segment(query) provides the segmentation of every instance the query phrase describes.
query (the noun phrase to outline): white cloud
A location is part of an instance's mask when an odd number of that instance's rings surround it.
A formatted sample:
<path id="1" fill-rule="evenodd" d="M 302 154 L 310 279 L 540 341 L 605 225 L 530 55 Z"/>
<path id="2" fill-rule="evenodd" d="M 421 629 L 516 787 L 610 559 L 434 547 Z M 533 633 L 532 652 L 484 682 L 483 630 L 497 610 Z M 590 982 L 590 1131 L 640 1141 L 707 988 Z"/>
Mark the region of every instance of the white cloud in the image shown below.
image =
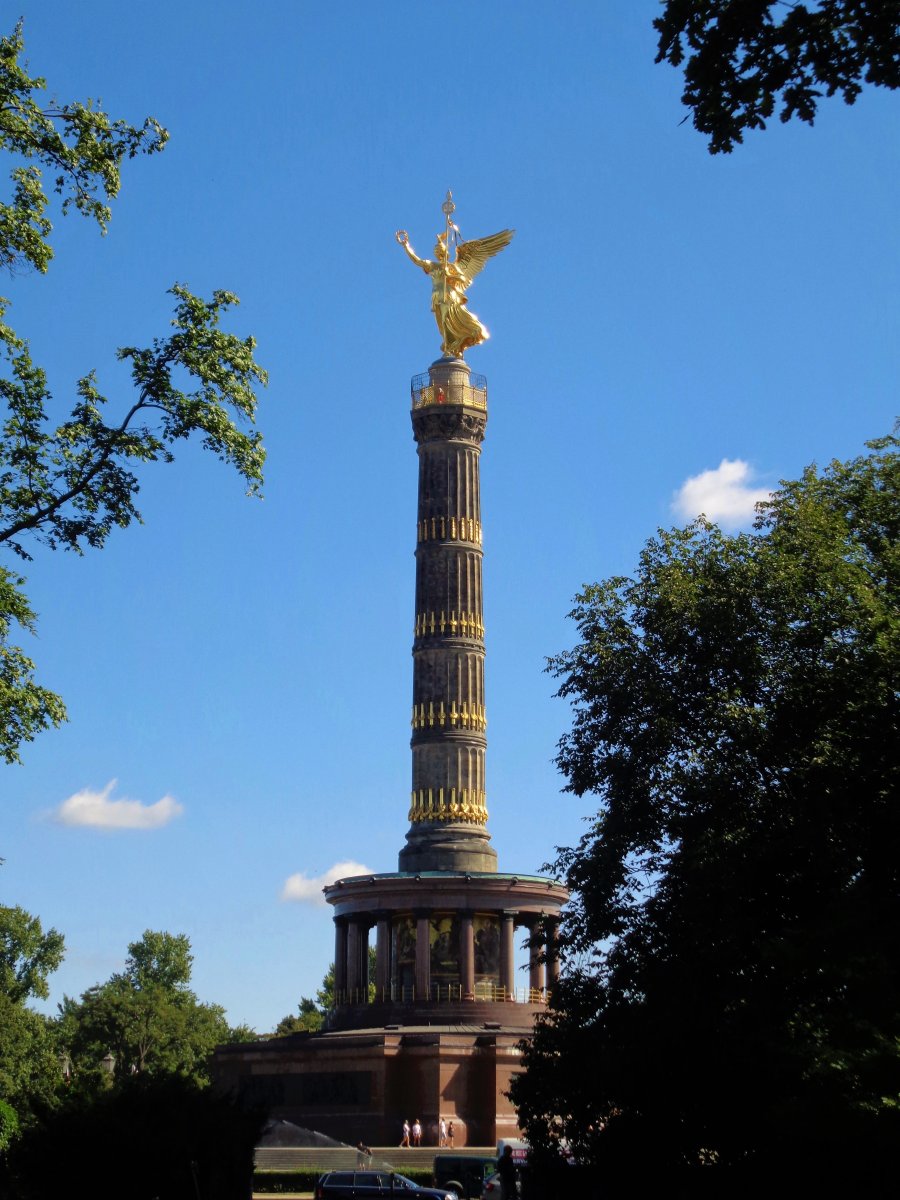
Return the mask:
<path id="1" fill-rule="evenodd" d="M 755 515 L 754 507 L 757 502 L 768 499 L 772 492 L 768 489 L 752 485 L 754 473 L 748 463 L 740 459 L 734 460 L 723 459 L 718 468 L 688 478 L 675 495 L 672 502 L 672 510 L 681 517 L 691 521 L 702 513 L 710 520 L 731 528 L 749 523 Z"/>
<path id="2" fill-rule="evenodd" d="M 360 863 L 349 860 L 336 863 L 321 875 L 316 877 L 310 877 L 302 873 L 295 873 L 285 881 L 280 898 L 285 901 L 295 901 L 317 905 L 325 905 L 322 888 L 341 878 L 374 874 L 370 868 Z"/>
<path id="3" fill-rule="evenodd" d="M 140 801 L 124 798 L 112 799 L 111 794 L 118 781 L 113 779 L 100 791 L 85 788 L 66 799 L 52 814 L 54 821 L 69 826 L 83 826 L 104 830 L 133 829 L 145 830 L 161 828 L 183 812 L 183 806 L 170 795 L 166 795 L 153 804 L 145 804 Z"/>

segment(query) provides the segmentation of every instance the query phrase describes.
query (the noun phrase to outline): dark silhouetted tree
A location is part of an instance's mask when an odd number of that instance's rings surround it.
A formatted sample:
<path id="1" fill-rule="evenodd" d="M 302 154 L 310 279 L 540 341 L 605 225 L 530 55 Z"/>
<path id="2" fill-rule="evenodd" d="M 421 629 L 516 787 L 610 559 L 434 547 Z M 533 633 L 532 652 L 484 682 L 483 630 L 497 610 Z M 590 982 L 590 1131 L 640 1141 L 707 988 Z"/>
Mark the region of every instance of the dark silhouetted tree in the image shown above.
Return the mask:
<path id="1" fill-rule="evenodd" d="M 561 740 L 558 762 L 571 793 L 596 797 L 600 808 L 578 846 L 561 851 L 555 866 L 574 892 L 563 933 L 567 964 L 549 1015 L 539 1025 L 512 1091 L 530 1140 L 545 1149 L 564 1140 L 584 1161 L 629 1169 L 652 1147 L 655 1164 L 673 1169 L 715 1162 L 732 1173 L 780 1160 L 806 1171 L 892 1164 L 900 1131 L 900 698 L 900 442 L 893 436 L 870 443 L 871 453 L 784 484 L 761 508 L 753 533 L 729 536 L 701 519 L 685 529 L 661 532 L 645 546 L 635 578 L 615 578 L 585 590 L 574 611 L 580 643 L 550 663 L 574 709 L 573 729 Z"/>
<path id="2" fill-rule="evenodd" d="M 747 130 L 763 128 L 776 111 L 782 123 L 796 117 L 812 125 L 821 96 L 839 95 L 851 105 L 865 86 L 900 87 L 900 0 L 813 0 L 809 3 L 785 3 L 780 0 L 664 0 L 662 15 L 653 20 L 659 36 L 657 60 L 684 67 L 685 88 L 681 100 L 691 109 L 694 126 L 709 138 L 710 152 L 730 152 Z"/>

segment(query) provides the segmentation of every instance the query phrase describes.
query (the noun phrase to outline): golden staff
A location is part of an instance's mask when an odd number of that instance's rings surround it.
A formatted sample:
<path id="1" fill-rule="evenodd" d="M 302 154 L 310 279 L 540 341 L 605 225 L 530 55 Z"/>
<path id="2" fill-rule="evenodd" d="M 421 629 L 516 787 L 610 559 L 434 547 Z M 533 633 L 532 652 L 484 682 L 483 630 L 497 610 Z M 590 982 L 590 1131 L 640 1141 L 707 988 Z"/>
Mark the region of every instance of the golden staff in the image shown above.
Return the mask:
<path id="1" fill-rule="evenodd" d="M 452 192 L 448 189 L 446 197 L 441 207 L 446 218 L 445 245 L 447 253 L 447 266 L 449 266 L 449 245 L 451 226 L 451 217 L 456 207 L 452 197 Z M 447 300 L 447 277 L 448 273 L 445 267 L 443 286 L 443 300 L 445 304 Z"/>

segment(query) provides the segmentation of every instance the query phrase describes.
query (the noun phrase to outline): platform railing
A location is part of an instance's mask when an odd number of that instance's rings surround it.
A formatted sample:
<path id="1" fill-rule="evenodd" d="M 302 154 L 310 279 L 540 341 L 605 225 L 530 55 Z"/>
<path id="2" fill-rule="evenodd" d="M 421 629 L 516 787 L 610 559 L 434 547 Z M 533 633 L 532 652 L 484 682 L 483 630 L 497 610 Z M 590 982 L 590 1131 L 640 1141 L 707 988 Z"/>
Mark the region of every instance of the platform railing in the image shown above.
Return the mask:
<path id="1" fill-rule="evenodd" d="M 488 982 L 477 982 L 473 993 L 465 994 L 460 984 L 448 984 L 432 983 L 429 990 L 423 993 L 411 985 L 406 986 L 396 985 L 372 991 L 368 988 L 347 989 L 335 993 L 335 1007 L 359 1006 L 371 1003 L 388 1003 L 411 1004 L 425 1002 L 440 1004 L 457 1004 L 467 1002 L 485 1002 L 518 1003 L 534 1005 L 547 1003 L 547 990 L 527 987 L 510 989 Z"/>
<path id="2" fill-rule="evenodd" d="M 467 378 L 461 375 L 460 380 L 453 379 L 436 384 L 432 382 L 431 377 L 427 374 L 414 376 L 411 381 L 411 394 L 413 410 L 432 405 L 463 405 L 483 410 L 487 409 L 487 384 L 486 377 L 471 373 Z"/>

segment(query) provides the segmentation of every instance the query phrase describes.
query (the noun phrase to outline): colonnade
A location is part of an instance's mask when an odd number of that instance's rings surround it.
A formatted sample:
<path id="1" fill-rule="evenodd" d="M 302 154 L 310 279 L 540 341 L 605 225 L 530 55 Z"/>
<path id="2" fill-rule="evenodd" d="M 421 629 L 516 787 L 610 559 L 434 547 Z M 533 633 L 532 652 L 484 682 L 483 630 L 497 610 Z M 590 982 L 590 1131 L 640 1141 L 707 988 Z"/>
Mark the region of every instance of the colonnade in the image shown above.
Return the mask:
<path id="1" fill-rule="evenodd" d="M 412 917 L 415 925 L 415 982 L 413 999 L 419 1001 L 432 999 L 430 926 L 433 916 L 452 916 L 445 910 L 420 908 L 404 914 L 389 911 L 367 912 L 335 917 L 335 996 L 337 1004 L 367 1002 L 368 996 L 369 933 L 375 928 L 375 1000 L 393 997 L 398 982 L 392 958 L 392 921 L 398 917 Z M 476 987 L 475 916 L 496 918 L 499 926 L 499 970 L 495 992 L 498 998 L 513 999 L 516 993 L 515 968 L 515 931 L 523 927 L 529 934 L 528 992 L 531 1000 L 542 999 L 559 974 L 557 946 L 558 917 L 506 909 L 494 913 L 466 910 L 455 914 L 459 920 L 459 995 L 462 1000 L 475 999 Z"/>

